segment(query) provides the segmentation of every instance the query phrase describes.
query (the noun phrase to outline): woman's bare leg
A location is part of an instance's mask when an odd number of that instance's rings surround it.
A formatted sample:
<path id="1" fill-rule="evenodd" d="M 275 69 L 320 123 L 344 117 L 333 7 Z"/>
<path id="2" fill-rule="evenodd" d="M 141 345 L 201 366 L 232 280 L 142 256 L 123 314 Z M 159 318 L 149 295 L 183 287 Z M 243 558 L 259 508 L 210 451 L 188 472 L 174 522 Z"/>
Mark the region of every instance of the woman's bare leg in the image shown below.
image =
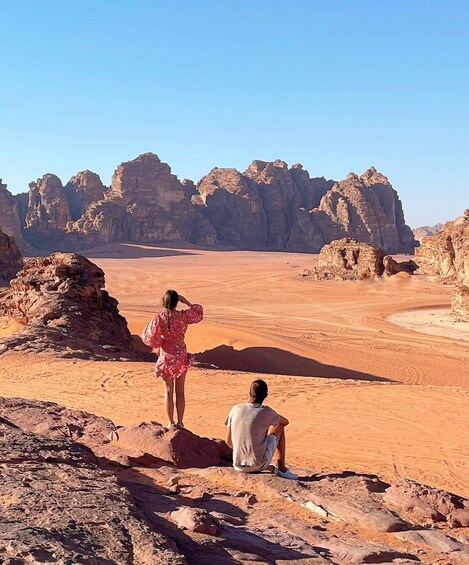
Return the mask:
<path id="1" fill-rule="evenodd" d="M 186 373 L 182 374 L 176 380 L 175 386 L 176 396 L 177 424 L 183 428 L 183 421 L 185 410 L 185 387 Z"/>
<path id="2" fill-rule="evenodd" d="M 168 427 L 174 424 L 174 398 L 173 400 L 174 392 L 174 380 L 170 378 L 166 378 L 168 379 L 164 379 L 165 386 L 164 403 L 165 408 L 168 419 Z"/>

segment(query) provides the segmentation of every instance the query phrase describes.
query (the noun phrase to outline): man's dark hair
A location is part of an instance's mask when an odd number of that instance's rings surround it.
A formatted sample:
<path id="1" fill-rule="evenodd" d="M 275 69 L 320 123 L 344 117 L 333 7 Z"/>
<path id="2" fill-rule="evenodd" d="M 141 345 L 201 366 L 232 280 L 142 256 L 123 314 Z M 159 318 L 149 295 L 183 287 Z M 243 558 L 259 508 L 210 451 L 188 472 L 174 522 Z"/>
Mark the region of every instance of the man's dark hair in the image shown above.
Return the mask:
<path id="1" fill-rule="evenodd" d="M 262 403 L 268 395 L 268 386 L 266 382 L 262 379 L 258 379 L 253 381 L 250 387 L 249 395 L 252 402 L 262 404 Z"/>

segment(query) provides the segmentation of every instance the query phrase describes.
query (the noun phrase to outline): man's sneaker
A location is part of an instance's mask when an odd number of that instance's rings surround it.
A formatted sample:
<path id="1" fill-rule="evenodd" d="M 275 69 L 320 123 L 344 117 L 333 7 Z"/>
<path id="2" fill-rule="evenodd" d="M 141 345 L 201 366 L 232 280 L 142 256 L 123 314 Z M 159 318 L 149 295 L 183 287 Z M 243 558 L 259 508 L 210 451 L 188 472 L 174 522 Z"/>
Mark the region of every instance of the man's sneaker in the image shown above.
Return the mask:
<path id="1" fill-rule="evenodd" d="M 276 465 L 275 470 L 275 474 L 283 478 L 293 480 L 298 480 L 298 476 L 287 469 L 284 470 L 286 471 L 281 471 Z"/>

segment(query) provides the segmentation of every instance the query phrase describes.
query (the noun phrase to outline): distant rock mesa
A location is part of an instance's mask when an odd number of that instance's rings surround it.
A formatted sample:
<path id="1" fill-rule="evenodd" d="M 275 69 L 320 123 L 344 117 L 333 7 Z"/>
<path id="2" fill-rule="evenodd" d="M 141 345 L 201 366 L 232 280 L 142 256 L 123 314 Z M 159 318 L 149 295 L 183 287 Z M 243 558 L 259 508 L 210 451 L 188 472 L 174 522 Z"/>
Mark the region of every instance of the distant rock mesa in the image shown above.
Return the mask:
<path id="1" fill-rule="evenodd" d="M 345 180 L 338 182 L 320 177 L 311 177 L 301 164 L 288 165 L 283 161 L 267 162 L 256 160 L 242 173 L 232 168 L 215 168 L 196 184 L 186 180 L 180 181 L 171 171 L 169 166 L 152 153 L 145 153 L 118 166 L 112 178 L 111 186 L 106 188 L 97 174 L 87 170 L 74 175 L 65 186 L 57 176 L 49 173 L 29 185 L 29 193 L 12 196 L 0 183 L 0 228 L 15 238 L 21 249 L 25 238 L 31 245 L 48 250 L 73 251 L 101 244 L 123 241 L 152 244 L 164 242 L 189 242 L 204 246 L 216 245 L 254 249 L 317 252 L 326 244 L 341 237 L 350 237 L 379 246 L 389 253 L 412 253 L 416 242 L 411 230 L 405 223 L 401 202 L 388 180 L 373 167 L 360 176 L 351 172 Z"/>

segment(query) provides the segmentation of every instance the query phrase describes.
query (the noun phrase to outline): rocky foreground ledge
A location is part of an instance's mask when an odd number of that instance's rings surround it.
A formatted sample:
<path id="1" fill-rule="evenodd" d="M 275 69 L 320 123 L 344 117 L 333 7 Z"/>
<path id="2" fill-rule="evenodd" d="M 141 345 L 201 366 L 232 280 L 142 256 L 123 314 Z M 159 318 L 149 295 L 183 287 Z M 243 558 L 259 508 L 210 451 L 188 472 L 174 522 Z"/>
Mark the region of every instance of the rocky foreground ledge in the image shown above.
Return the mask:
<path id="1" fill-rule="evenodd" d="M 187 430 L 168 430 L 156 422 L 117 428 L 110 420 L 47 402 L 0 398 L 0 563 L 14 565 L 30 563 L 111 564 L 198 564 L 273 563 L 310 565 L 375 563 L 457 565 L 469 562 L 469 499 L 405 479 L 389 484 L 374 475 L 359 474 L 349 471 L 332 474 L 305 472 L 299 481 L 288 481 L 268 474 L 239 475 L 230 468 L 229 451 L 222 441 L 199 437 Z"/>

